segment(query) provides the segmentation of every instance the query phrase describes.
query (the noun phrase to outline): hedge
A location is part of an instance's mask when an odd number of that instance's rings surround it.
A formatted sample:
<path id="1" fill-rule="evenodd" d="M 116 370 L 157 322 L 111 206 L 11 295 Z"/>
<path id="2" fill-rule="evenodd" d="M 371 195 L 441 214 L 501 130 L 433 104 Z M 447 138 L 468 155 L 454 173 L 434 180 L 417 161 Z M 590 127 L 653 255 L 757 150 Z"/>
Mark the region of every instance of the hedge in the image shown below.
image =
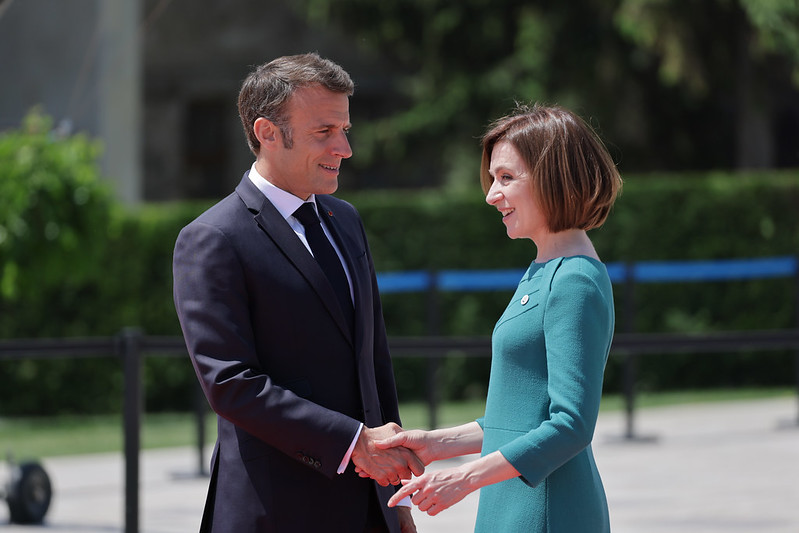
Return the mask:
<path id="1" fill-rule="evenodd" d="M 153 335 L 180 335 L 171 293 L 171 253 L 179 229 L 213 202 L 152 204 L 128 210 L 115 203 L 99 178 L 95 162 L 99 147 L 83 137 L 53 138 L 46 118 L 34 113 L 21 131 L 0 135 L 0 337 L 112 336 L 127 326 L 136 326 Z M 739 258 L 797 254 L 799 246 L 799 171 L 625 176 L 625 187 L 605 227 L 590 233 L 600 254 L 606 262 L 622 261 Z M 536 254 L 532 242 L 508 240 L 497 211 L 484 203 L 481 191 L 476 188 L 458 193 L 439 190 L 341 192 L 340 196 L 356 204 L 365 222 L 378 272 L 426 269 L 525 268 Z M 795 279 L 649 285 L 638 287 L 634 329 L 638 331 L 707 331 L 786 328 L 796 326 Z M 106 412 L 120 408 L 121 378 L 118 360 L 100 359 L 1 361 L 0 415 L 72 412 Z M 641 365 L 641 387 L 656 389 L 718 386 L 791 384 L 792 353 L 761 353 L 734 356 L 677 355 L 645 357 Z M 510 294 L 506 291 L 441 294 L 436 333 L 444 335 L 489 335 Z M 145 368 L 147 409 L 189 409 L 196 381 L 187 358 L 148 357 Z M 385 294 L 384 313 L 390 336 L 431 334 L 424 294 Z M 483 395 L 487 381 L 489 358 L 449 358 L 444 365 L 444 398 Z M 395 364 L 401 399 L 420 398 L 424 381 L 417 378 L 424 361 L 397 357 Z M 619 390 L 619 363 L 613 359 L 607 371 L 606 390 Z M 617 319 L 621 328 L 621 293 L 617 291 Z"/>

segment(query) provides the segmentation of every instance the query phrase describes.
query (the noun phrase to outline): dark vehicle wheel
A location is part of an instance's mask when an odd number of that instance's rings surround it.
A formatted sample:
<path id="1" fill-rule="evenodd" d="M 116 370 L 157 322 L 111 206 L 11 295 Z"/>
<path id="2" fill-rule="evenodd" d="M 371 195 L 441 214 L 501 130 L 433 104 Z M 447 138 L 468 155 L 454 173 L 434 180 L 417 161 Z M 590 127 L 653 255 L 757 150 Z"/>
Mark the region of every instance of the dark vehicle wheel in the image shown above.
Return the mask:
<path id="1" fill-rule="evenodd" d="M 13 467 L 11 480 L 6 497 L 9 508 L 11 522 L 21 524 L 37 524 L 42 522 L 51 502 L 52 494 L 52 489 L 49 477 L 43 467 L 37 463 L 27 462 Z"/>

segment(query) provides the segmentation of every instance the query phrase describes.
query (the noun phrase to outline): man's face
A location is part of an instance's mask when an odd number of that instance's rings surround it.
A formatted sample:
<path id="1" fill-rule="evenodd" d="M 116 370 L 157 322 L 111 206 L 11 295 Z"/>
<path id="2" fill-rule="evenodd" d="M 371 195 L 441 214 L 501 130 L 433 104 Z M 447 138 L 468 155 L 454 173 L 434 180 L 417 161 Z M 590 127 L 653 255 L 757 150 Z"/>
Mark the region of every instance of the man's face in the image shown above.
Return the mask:
<path id="1" fill-rule="evenodd" d="M 270 157 L 270 170 L 267 179 L 280 188 L 304 200 L 312 194 L 330 194 L 336 191 L 341 162 L 353 154 L 347 138 L 347 134 L 351 125 L 349 119 L 349 97 L 345 94 L 332 92 L 320 86 L 297 89 L 288 102 L 287 109 L 293 142 L 292 148 L 286 148 L 280 139 L 279 147 Z"/>

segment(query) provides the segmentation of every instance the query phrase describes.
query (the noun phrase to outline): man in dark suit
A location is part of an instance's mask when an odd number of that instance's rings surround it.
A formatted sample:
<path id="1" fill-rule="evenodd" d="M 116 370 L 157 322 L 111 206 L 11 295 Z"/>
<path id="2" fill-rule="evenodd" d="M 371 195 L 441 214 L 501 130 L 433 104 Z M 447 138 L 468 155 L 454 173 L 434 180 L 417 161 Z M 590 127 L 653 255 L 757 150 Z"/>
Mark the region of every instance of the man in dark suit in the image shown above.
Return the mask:
<path id="1" fill-rule="evenodd" d="M 257 159 L 234 192 L 185 227 L 177 239 L 174 255 L 174 294 L 176 307 L 192 363 L 210 405 L 218 415 L 218 437 L 212 460 L 212 475 L 201 530 L 217 533 L 415 531 L 409 506 L 396 512 L 385 505 L 401 479 L 423 472 L 422 462 L 408 449 L 377 450 L 373 442 L 401 431 L 396 392 L 374 268 L 361 220 L 352 205 L 328 195 L 336 191 L 341 161 L 353 155 L 348 142 L 349 98 L 355 85 L 341 67 L 315 54 L 282 57 L 255 69 L 243 83 L 239 97 L 239 111 L 248 142 Z"/>

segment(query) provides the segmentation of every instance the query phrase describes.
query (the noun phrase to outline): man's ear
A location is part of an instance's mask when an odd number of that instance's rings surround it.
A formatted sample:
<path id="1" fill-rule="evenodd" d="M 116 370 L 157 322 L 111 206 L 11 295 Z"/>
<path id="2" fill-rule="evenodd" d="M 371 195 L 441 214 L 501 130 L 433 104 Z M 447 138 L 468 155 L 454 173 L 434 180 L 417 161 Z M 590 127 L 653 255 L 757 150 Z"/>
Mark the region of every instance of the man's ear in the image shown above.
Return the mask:
<path id="1" fill-rule="evenodd" d="M 280 132 L 278 128 L 274 123 L 263 117 L 258 117 L 253 124 L 253 132 L 263 148 L 270 149 L 277 147 L 280 140 Z"/>

